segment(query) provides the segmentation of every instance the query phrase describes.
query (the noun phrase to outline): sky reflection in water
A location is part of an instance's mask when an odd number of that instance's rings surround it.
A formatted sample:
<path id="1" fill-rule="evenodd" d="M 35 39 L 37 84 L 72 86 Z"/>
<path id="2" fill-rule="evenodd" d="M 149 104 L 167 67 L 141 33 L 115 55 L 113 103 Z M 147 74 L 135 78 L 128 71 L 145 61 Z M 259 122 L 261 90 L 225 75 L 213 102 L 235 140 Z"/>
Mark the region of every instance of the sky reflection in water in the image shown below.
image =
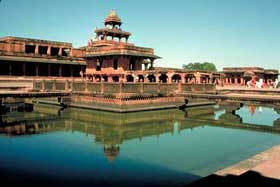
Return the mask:
<path id="1" fill-rule="evenodd" d="M 112 183 L 126 182 L 136 184 L 160 184 L 181 185 L 212 173 L 219 169 L 226 167 L 266 149 L 280 143 L 280 138 L 278 134 L 254 129 L 255 124 L 266 125 L 274 129 L 278 129 L 279 114 L 271 108 L 262 107 L 262 114 L 258 106 L 253 116 L 249 111 L 249 107 L 245 106 L 233 113 L 228 109 L 219 108 L 193 109 L 185 113 L 180 111 L 174 110 L 121 115 L 98 112 L 68 109 L 59 117 L 42 106 L 37 108 L 39 112 L 19 114 L 10 114 L 3 116 L 0 140 L 1 151 L 0 162 L 1 171 L 9 171 L 41 176 L 54 180 L 87 181 L 105 181 Z M 234 128 L 232 124 L 248 124 L 252 125 L 252 129 L 246 130 L 239 126 Z M 15 118 L 19 121 L 22 122 L 13 123 Z M 25 121 L 22 119 L 30 119 Z"/>

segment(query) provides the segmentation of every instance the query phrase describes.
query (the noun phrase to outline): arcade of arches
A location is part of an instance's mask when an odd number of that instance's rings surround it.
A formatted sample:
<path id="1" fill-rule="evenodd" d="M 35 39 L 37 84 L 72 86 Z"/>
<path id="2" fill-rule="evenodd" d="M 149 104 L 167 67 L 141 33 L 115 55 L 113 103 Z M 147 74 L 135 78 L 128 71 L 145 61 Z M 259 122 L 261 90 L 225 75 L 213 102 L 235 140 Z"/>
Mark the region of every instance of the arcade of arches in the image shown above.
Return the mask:
<path id="1" fill-rule="evenodd" d="M 191 72 L 187 73 L 169 72 L 144 71 L 137 71 L 135 72 L 126 72 L 123 74 L 116 75 L 114 74 L 109 75 L 111 74 L 102 75 L 102 74 L 91 75 L 87 78 L 92 82 L 128 82 L 135 83 L 139 82 L 152 83 L 173 83 L 194 84 L 209 84 L 213 83 L 220 84 L 220 79 L 216 79 L 211 73 Z"/>

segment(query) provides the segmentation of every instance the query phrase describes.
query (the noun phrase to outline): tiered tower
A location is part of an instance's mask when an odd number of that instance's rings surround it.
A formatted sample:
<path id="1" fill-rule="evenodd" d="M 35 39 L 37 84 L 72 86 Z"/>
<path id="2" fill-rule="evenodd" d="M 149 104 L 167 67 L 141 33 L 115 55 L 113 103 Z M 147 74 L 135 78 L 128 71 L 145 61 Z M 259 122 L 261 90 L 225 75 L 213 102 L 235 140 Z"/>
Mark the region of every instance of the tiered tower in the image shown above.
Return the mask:
<path id="1" fill-rule="evenodd" d="M 105 19 L 104 24 L 105 27 L 101 29 L 96 29 L 95 32 L 96 36 L 94 41 L 90 41 L 86 49 L 86 54 L 87 68 L 86 72 L 87 76 L 94 82 L 98 82 L 102 81 L 107 82 L 135 82 L 135 79 L 131 75 L 133 71 L 142 71 L 142 66 L 145 65 L 145 69 L 153 69 L 153 63 L 155 59 L 160 58 L 154 54 L 154 50 L 151 48 L 138 47 L 131 43 L 128 43 L 128 40 L 131 35 L 131 33 L 123 31 L 121 28 L 122 22 L 115 11 L 113 9 Z M 149 62 L 149 67 L 147 67 L 147 62 Z"/>

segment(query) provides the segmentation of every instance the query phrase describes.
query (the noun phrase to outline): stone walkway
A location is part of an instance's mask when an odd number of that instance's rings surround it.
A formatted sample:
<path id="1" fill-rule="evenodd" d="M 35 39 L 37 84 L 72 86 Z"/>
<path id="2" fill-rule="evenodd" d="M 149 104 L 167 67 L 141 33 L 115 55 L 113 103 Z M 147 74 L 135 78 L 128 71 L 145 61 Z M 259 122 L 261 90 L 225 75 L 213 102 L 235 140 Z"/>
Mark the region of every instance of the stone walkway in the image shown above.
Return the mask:
<path id="1" fill-rule="evenodd" d="M 280 179 L 280 145 L 278 145 L 268 150 L 254 156 L 246 160 L 240 162 L 234 165 L 219 171 L 214 174 L 221 176 L 232 175 L 238 176 L 243 174 L 248 171 L 254 171 L 259 173 L 263 176 L 272 178 L 276 179 Z"/>

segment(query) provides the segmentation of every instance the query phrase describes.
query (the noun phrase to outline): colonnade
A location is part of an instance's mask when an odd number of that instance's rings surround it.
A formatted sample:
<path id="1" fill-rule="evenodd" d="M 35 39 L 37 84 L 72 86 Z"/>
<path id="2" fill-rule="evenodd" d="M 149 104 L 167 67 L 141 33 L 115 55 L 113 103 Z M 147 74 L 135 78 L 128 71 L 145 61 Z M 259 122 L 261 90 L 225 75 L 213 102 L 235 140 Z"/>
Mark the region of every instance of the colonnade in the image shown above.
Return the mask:
<path id="1" fill-rule="evenodd" d="M 215 81 L 211 74 L 206 74 L 197 72 L 195 73 L 178 73 L 174 72 L 160 73 L 148 73 L 142 72 L 142 73 L 112 74 L 99 74 L 87 75 L 87 78 L 92 82 L 128 82 L 135 83 L 139 82 L 150 83 L 183 83 L 183 84 L 187 83 L 191 84 L 192 83 L 199 84 L 203 83 L 206 84 L 215 83 Z"/>

